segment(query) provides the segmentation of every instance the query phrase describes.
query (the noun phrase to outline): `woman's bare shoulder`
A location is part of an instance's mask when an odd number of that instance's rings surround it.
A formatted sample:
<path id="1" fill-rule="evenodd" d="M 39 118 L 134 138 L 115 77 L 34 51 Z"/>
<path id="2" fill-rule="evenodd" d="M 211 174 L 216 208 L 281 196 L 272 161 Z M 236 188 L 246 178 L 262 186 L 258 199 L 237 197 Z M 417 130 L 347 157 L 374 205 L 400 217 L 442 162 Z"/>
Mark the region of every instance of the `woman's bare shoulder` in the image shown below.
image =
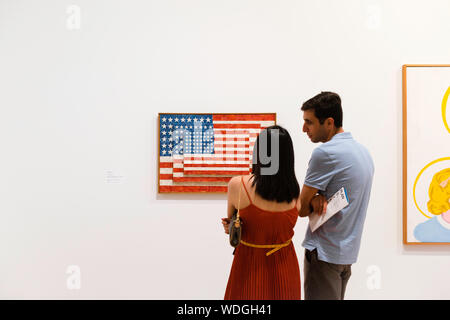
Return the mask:
<path id="1" fill-rule="evenodd" d="M 236 176 L 230 179 L 230 180 L 228 184 L 229 187 L 234 187 L 239 186 L 240 182 L 241 183 L 242 179 L 245 184 L 251 183 L 250 182 L 251 175 L 245 175 L 243 176 Z"/>
<path id="2" fill-rule="evenodd" d="M 229 181 L 228 184 L 228 188 L 234 189 L 240 182 L 241 176 L 234 176 L 236 177 L 232 177 Z"/>

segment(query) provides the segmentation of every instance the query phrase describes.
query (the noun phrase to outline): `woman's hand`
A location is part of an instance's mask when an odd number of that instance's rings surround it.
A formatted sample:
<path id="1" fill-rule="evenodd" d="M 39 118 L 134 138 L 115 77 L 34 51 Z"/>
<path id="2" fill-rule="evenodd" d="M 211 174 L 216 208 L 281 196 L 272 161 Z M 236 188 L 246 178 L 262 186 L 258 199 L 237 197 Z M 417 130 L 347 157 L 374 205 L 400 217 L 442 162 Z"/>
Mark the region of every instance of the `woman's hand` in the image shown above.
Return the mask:
<path id="1" fill-rule="evenodd" d="M 230 219 L 228 218 L 222 218 L 222 223 L 226 234 L 229 234 L 229 229 Z"/>

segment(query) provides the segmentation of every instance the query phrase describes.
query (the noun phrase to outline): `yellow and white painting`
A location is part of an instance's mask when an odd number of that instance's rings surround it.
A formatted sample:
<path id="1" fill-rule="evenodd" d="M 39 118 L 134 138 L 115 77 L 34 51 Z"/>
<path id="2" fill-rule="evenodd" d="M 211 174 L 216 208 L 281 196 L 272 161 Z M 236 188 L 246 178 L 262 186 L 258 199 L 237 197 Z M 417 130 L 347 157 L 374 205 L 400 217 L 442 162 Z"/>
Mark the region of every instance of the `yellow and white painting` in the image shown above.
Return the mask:
<path id="1" fill-rule="evenodd" d="M 404 107 L 403 111 L 404 121 L 404 151 L 403 158 L 405 167 L 403 180 L 404 184 L 404 208 L 403 217 L 404 234 L 403 239 L 405 244 L 444 243 L 450 243 L 450 112 L 449 100 L 450 90 L 450 65 L 441 66 L 405 65 L 403 69 L 403 81 Z"/>

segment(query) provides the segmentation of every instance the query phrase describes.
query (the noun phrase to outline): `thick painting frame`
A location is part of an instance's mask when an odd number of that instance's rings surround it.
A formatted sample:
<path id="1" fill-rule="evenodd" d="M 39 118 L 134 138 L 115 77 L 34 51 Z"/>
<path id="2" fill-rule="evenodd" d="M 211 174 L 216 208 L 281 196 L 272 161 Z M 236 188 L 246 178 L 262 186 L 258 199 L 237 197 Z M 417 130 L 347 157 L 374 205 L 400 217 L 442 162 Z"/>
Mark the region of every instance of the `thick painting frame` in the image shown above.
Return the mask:
<path id="1" fill-rule="evenodd" d="M 450 181 L 447 177 L 450 170 L 450 148 L 445 149 L 446 145 L 450 146 L 449 110 L 448 101 L 450 90 L 450 64 L 404 64 L 402 68 L 402 123 L 403 139 L 402 143 L 403 167 L 403 245 L 449 245 L 450 222 L 448 222 L 449 211 L 445 212 L 445 220 L 440 212 L 446 210 L 447 208 L 437 210 L 434 204 L 435 192 L 448 191 L 450 187 Z M 437 227 L 438 220 L 443 223 Z M 439 184 L 442 179 L 446 179 Z"/>
<path id="2" fill-rule="evenodd" d="M 161 177 L 163 170 L 171 170 L 162 168 L 161 158 L 162 158 L 160 154 L 161 150 L 161 115 L 170 115 L 175 117 L 180 115 L 200 117 L 204 116 L 215 117 L 225 117 L 228 119 L 239 121 L 239 119 L 245 119 L 254 117 L 264 119 L 271 119 L 263 122 L 270 122 L 270 125 L 276 125 L 276 113 L 180 113 L 182 112 L 174 113 L 165 112 L 163 113 L 158 113 L 157 125 L 158 129 L 157 137 L 158 141 L 157 148 L 157 185 L 159 194 L 203 194 L 207 193 L 224 194 L 227 192 L 227 188 L 222 187 L 219 191 L 218 188 L 209 187 L 201 188 L 183 188 L 186 190 L 179 188 L 176 190 L 170 190 L 165 186 L 160 185 L 162 181 Z"/>

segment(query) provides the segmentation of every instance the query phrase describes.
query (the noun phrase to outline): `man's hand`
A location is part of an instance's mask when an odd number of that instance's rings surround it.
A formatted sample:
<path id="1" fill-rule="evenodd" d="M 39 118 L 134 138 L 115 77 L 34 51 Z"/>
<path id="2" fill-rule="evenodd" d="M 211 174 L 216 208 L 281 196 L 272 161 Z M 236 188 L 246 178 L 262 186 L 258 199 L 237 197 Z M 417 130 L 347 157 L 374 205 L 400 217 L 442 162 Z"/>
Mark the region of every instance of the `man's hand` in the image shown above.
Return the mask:
<path id="1" fill-rule="evenodd" d="M 230 219 L 228 218 L 222 218 L 222 223 L 226 234 L 229 234 L 229 229 Z"/>
<path id="2" fill-rule="evenodd" d="M 324 214 L 326 213 L 327 205 L 328 204 L 326 199 L 323 195 L 317 194 L 319 195 L 315 195 L 311 201 L 311 205 L 313 209 L 313 212 L 317 213 L 320 215 Z"/>

